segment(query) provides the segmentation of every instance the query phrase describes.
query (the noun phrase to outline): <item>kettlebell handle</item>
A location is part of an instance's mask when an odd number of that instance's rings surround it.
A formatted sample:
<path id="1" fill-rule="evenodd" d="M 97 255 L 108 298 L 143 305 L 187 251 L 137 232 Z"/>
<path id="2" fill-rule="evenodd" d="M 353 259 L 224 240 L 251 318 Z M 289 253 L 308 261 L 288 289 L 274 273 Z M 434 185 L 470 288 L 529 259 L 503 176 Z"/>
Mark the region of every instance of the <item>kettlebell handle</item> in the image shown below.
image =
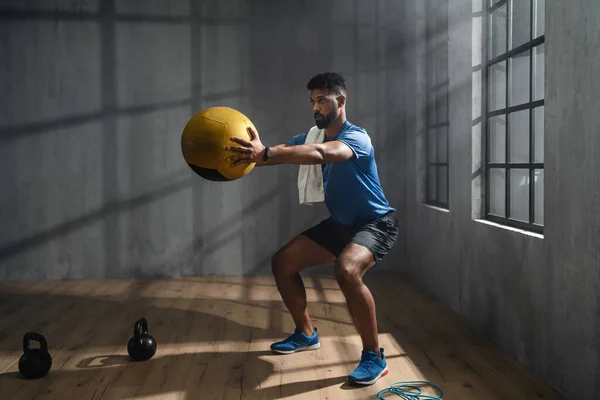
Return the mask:
<path id="1" fill-rule="evenodd" d="M 146 319 L 145 318 L 141 318 L 136 322 L 134 330 L 134 335 L 136 339 L 140 339 L 143 335 L 144 336 L 148 335 L 148 324 Z"/>
<path id="2" fill-rule="evenodd" d="M 23 338 L 23 353 L 27 353 L 31 351 L 30 342 L 31 340 L 36 341 L 40 343 L 41 350 L 44 354 L 48 352 L 47 346 L 47 342 L 43 335 L 39 334 L 35 332 L 27 332 Z"/>

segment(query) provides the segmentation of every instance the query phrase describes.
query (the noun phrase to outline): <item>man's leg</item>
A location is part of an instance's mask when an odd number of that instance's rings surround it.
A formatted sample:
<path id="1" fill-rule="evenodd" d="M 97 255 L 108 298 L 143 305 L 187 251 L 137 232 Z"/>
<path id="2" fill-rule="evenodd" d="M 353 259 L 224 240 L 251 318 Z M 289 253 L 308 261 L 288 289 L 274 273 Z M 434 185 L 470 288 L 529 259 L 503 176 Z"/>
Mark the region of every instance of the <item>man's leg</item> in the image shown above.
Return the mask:
<path id="1" fill-rule="evenodd" d="M 363 281 L 364 276 L 376 263 L 371 251 L 364 247 L 355 243 L 350 243 L 339 257 L 335 267 L 335 273 L 336 279 L 346 299 L 348 308 L 353 319 L 356 328 L 362 340 L 363 350 L 375 352 L 381 358 L 378 338 L 378 333 L 375 302 L 370 291 Z"/>
<path id="2" fill-rule="evenodd" d="M 272 258 L 272 270 L 281 296 L 294 321 L 296 328 L 307 335 L 311 335 L 314 328 L 308 314 L 306 293 L 304 285 L 299 272 L 304 269 L 314 266 L 334 262 L 336 259 L 335 255 L 304 235 L 299 235 L 294 239 L 278 251 Z"/>
<path id="3" fill-rule="evenodd" d="M 363 349 L 359 365 L 349 376 L 350 381 L 358 384 L 369 385 L 374 383 L 380 378 L 388 373 L 387 362 L 383 353 L 383 349 L 379 347 L 377 322 L 375 302 L 371 293 L 363 281 L 364 275 L 372 268 L 386 255 L 396 241 L 398 230 L 398 224 L 394 212 L 367 224 L 357 231 L 337 259 L 335 270 L 335 275 L 339 285 L 344 294 L 357 331 L 361 337 Z"/>

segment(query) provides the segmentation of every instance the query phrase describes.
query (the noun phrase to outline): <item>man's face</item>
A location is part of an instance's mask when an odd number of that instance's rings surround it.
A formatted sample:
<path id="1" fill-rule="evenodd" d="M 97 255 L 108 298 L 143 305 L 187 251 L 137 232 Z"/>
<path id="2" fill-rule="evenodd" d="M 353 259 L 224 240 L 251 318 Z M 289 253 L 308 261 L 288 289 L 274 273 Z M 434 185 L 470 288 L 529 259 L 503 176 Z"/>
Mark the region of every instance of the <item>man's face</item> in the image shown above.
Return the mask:
<path id="1" fill-rule="evenodd" d="M 329 93 L 328 89 L 316 89 L 311 91 L 310 101 L 311 101 L 313 111 L 316 124 L 319 129 L 325 129 L 330 125 L 332 121 L 336 119 L 340 111 L 338 106 L 338 102 L 335 95 Z"/>

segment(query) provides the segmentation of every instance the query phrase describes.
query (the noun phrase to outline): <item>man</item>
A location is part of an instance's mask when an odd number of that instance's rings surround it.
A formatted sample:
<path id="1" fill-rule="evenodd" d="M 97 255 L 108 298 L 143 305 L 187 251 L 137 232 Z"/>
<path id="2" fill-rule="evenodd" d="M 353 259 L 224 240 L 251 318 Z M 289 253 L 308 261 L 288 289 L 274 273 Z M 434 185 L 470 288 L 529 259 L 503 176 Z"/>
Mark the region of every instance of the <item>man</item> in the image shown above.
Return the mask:
<path id="1" fill-rule="evenodd" d="M 237 155 L 227 158 L 233 164 L 256 162 L 256 167 L 281 164 L 322 165 L 325 204 L 330 214 L 328 218 L 294 238 L 272 257 L 272 269 L 281 297 L 292 316 L 296 327 L 294 334 L 284 340 L 272 344 L 271 349 L 275 352 L 286 354 L 320 348 L 320 342 L 307 310 L 306 292 L 299 272 L 309 267 L 335 262 L 335 276 L 346 299 L 348 308 L 361 339 L 363 348 L 359 366 L 348 376 L 351 383 L 367 385 L 374 383 L 389 371 L 383 349 L 379 347 L 375 304 L 371 293 L 363 281 L 363 276 L 386 255 L 395 242 L 398 232 L 398 224 L 395 213 L 386 200 L 380 183 L 372 145 L 367 132 L 346 119 L 346 85 L 343 77 L 336 73 L 322 73 L 311 78 L 307 85 L 317 128 L 326 130 L 323 143 L 305 143 L 307 134 L 296 135 L 287 143 L 265 148 L 257 133 L 249 127 L 251 142 L 237 137 L 230 139 L 241 146 L 228 146 L 228 150 L 237 151 Z"/>

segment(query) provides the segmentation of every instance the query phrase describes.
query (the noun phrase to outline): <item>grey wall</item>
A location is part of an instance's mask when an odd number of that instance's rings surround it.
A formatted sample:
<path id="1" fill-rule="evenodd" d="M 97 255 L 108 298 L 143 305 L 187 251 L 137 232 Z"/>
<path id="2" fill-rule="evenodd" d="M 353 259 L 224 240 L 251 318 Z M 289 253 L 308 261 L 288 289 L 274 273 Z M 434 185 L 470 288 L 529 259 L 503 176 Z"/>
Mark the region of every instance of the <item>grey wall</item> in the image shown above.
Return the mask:
<path id="1" fill-rule="evenodd" d="M 406 122 L 405 150 L 406 168 L 405 218 L 406 260 L 401 267 L 446 302 L 474 328 L 491 338 L 503 349 L 556 389 L 572 399 L 596 399 L 600 397 L 600 329 L 600 273 L 600 177 L 600 138 L 598 134 L 600 94 L 600 8 L 595 0 L 586 0 L 566 3 L 558 0 L 546 0 L 545 123 L 544 233 L 541 237 L 479 221 L 480 189 L 477 93 L 480 89 L 472 85 L 472 6 L 470 0 L 451 1 L 449 9 L 450 140 L 450 211 L 446 212 L 422 204 L 422 148 L 424 123 L 424 59 L 423 2 L 411 1 L 411 12 L 418 16 L 408 31 L 414 43 L 406 60 L 410 82 L 415 83 L 406 89 L 417 96 L 407 97 L 402 107 Z"/>
<path id="2" fill-rule="evenodd" d="M 224 105 L 240 109 L 255 123 L 265 144 L 276 144 L 310 128 L 314 124 L 305 84 L 314 73 L 332 69 L 346 74 L 349 85 L 349 118 L 370 132 L 381 167 L 380 173 L 392 205 L 401 208 L 396 162 L 402 68 L 399 62 L 403 44 L 399 21 L 404 17 L 400 6 L 393 0 L 300 1 L 294 2 L 241 0 L 223 1 L 40 1 L 0 1 L 0 280 L 270 273 L 270 256 L 294 235 L 327 215 L 324 206 L 307 207 L 298 205 L 296 165 L 256 169 L 244 179 L 227 183 L 212 183 L 192 174 L 183 161 L 179 145 L 180 134 L 189 117 L 207 106 Z M 401 256 L 401 244 L 380 268 L 391 267 Z M 392 154 L 386 154 L 387 145 L 396 146 Z"/>

